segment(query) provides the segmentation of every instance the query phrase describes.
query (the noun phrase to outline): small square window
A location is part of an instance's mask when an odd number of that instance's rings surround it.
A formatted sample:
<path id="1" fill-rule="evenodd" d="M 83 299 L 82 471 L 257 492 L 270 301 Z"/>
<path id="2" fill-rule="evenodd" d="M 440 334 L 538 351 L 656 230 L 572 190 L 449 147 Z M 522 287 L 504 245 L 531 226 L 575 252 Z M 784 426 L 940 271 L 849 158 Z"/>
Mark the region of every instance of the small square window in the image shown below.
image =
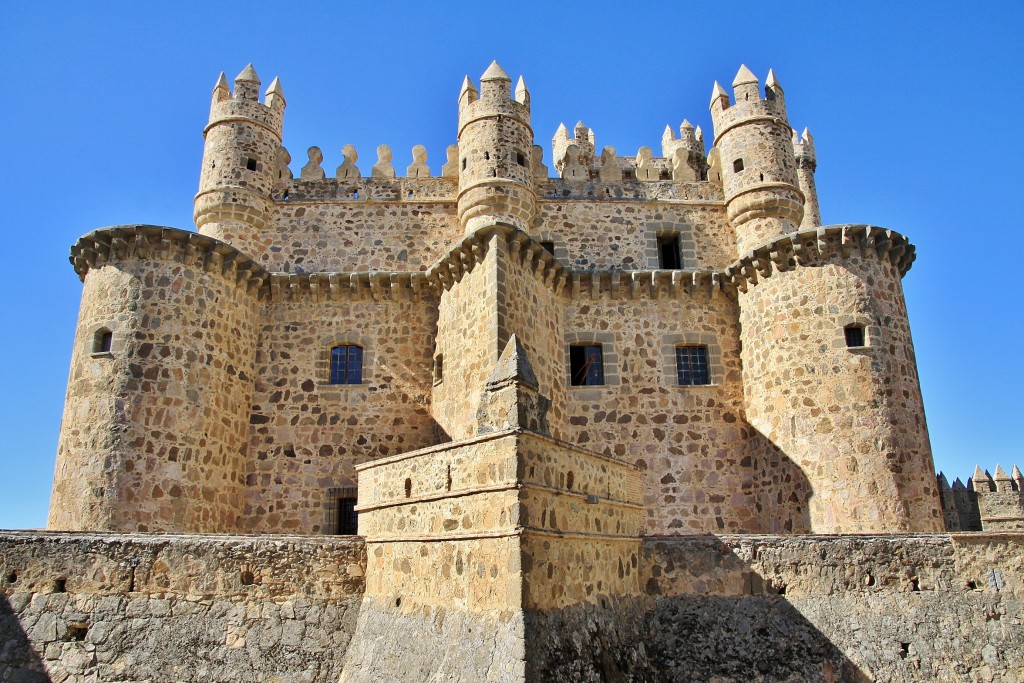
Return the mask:
<path id="1" fill-rule="evenodd" d="M 248 158 L 246 164 L 246 168 L 251 171 L 255 171 L 257 168 L 257 161 L 252 158 Z"/>
<path id="2" fill-rule="evenodd" d="M 737 173 L 744 171 L 744 162 L 742 158 L 740 158 L 733 161 L 733 171 Z"/>
<path id="3" fill-rule="evenodd" d="M 680 386 L 710 385 L 710 379 L 707 346 L 678 346 L 676 350 L 676 363 L 677 381 Z"/>
<path id="4" fill-rule="evenodd" d="M 679 239 L 678 235 L 666 235 L 658 238 L 659 268 L 675 270 L 682 268 Z"/>
<path id="5" fill-rule="evenodd" d="M 848 348 L 859 348 L 865 346 L 865 330 L 863 325 L 849 325 L 844 328 L 844 333 L 846 344 Z"/>
<path id="6" fill-rule="evenodd" d="M 522 152 L 516 151 L 516 161 L 519 166 L 526 167 L 527 165 L 526 160 L 526 156 Z"/>
<path id="7" fill-rule="evenodd" d="M 589 386 L 604 385 L 602 346 L 598 345 L 581 345 L 570 347 L 570 381 L 572 386 Z"/>
<path id="8" fill-rule="evenodd" d="M 110 353 L 112 348 L 112 332 L 108 329 L 102 328 L 94 334 L 92 353 Z"/>
<path id="9" fill-rule="evenodd" d="M 358 515 L 355 509 L 357 501 L 357 499 L 348 497 L 338 499 L 338 522 L 336 534 L 341 535 L 356 535 L 358 532 Z"/>
<path id="10" fill-rule="evenodd" d="M 363 349 L 355 345 L 342 345 L 331 348 L 330 369 L 330 384 L 349 384 L 356 385 L 362 383 L 362 365 Z"/>

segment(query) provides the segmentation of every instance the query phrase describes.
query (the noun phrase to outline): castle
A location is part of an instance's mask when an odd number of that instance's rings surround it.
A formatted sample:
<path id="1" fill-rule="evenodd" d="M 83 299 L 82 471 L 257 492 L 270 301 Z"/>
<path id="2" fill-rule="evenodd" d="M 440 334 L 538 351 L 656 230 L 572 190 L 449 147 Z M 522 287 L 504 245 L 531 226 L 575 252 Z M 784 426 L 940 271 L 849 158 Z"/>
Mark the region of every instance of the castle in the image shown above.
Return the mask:
<path id="1" fill-rule="evenodd" d="M 813 138 L 790 128 L 783 88 L 771 71 L 763 84 L 743 66 L 727 91 L 716 82 L 712 94 L 713 143 L 686 121 L 663 132 L 660 157 L 647 147 L 622 157 L 582 123 L 554 132 L 550 173 L 532 127 L 530 91 L 494 64 L 458 92 L 458 136 L 434 170 L 420 145 L 402 176 L 383 144 L 371 169 L 350 144 L 332 175 L 315 146 L 295 179 L 281 138 L 286 100 L 277 78 L 264 92 L 251 64 L 230 85 L 223 73 L 214 88 L 192 231 L 145 225 L 112 226 L 84 235 L 72 248 L 71 262 L 84 284 L 46 535 L 0 537 L 4 590 L 119 595 L 123 603 L 72 602 L 77 626 L 40 631 L 29 597 L 12 604 L 26 643 L 47 642 L 44 658 L 72 670 L 172 680 L 262 680 L 296 665 L 318 680 L 429 680 L 756 680 L 895 680 L 964 669 L 1006 682 L 1022 672 L 1019 537 L 935 534 L 1021 517 L 1020 482 L 1000 475 L 988 500 L 1017 512 L 971 515 L 977 502 L 935 476 L 901 281 L 915 259 L 914 245 L 894 230 L 860 224 L 820 225 Z M 213 632 L 210 641 L 181 640 L 168 672 L 146 673 L 144 660 L 163 662 L 161 650 L 76 664 L 74 639 L 119 610 L 199 633 Z M 946 592 L 1002 615 L 1005 630 L 983 625 L 983 611 L 952 619 Z M 298 620 L 305 635 L 288 641 L 286 623 Z M 68 566 L 88 569 L 70 580 Z"/>

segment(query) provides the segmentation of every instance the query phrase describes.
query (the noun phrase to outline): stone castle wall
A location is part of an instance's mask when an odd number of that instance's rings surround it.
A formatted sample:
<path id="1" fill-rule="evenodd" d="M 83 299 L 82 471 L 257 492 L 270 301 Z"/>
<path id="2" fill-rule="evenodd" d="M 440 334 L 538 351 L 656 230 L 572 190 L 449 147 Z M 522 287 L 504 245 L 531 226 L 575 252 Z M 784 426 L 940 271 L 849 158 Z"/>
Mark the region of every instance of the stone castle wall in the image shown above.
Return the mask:
<path id="1" fill-rule="evenodd" d="M 887 258 L 852 251 L 844 256 L 837 236 L 817 262 L 774 271 L 740 295 L 744 380 L 749 421 L 766 439 L 780 448 L 801 468 L 813 487 L 810 511 L 812 529 L 819 531 L 850 532 L 904 528 L 930 532 L 943 528 L 934 478 L 929 474 L 931 455 L 898 266 Z M 848 349 L 844 334 L 846 325 L 863 325 L 866 346 Z"/>
<path id="2" fill-rule="evenodd" d="M 0 535 L 0 680 L 95 681 L 326 681 L 337 682 L 354 629 L 364 589 L 365 559 L 362 540 L 273 536 L 261 537 L 68 534 L 20 532 Z"/>
<path id="3" fill-rule="evenodd" d="M 246 466 L 248 419 L 254 373 L 257 301 L 253 292 L 237 282 L 237 271 L 221 262 L 236 255 L 230 248 L 184 231 L 142 227 L 116 229 L 110 251 L 112 258 L 93 267 L 86 276 L 73 355 L 49 521 L 50 528 L 209 532 L 236 531 L 243 497 L 241 476 Z M 97 331 L 110 330 L 113 342 L 109 353 L 94 353 Z"/>
<path id="4" fill-rule="evenodd" d="M 399 648 L 415 666 L 403 672 L 422 681 L 437 675 L 460 681 L 591 680 L 598 676 L 625 681 L 717 680 L 722 681 L 986 681 L 1012 683 L 1024 676 L 1021 537 L 1016 534 L 796 537 L 744 536 L 649 538 L 639 546 L 632 569 L 639 595 L 595 598 L 569 607 L 544 606 L 496 615 L 485 632 L 450 608 L 395 609 L 395 594 L 363 598 L 363 544 L 357 540 L 271 536 L 255 538 L 5 532 L 0 543 L 0 678 L 46 671 L 51 680 L 128 680 L 337 681 L 344 666 L 345 681 L 390 679 Z M 429 576 L 440 566 L 457 567 L 458 556 L 442 558 L 416 552 L 405 558 Z M 461 542 L 463 572 L 479 571 L 469 546 L 482 540 Z M 391 649 L 394 633 L 418 633 Z"/>

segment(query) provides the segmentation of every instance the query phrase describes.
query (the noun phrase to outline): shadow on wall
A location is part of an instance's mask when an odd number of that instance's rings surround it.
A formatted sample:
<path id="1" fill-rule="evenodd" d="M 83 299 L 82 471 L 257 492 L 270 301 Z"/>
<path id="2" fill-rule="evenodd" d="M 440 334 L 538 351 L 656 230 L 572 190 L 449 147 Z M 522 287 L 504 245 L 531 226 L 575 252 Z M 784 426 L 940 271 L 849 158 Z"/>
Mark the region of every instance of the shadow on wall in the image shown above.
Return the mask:
<path id="1" fill-rule="evenodd" d="M 34 648 L 31 640 L 22 625 L 6 595 L 0 594 L 0 681 L 17 681 L 21 683 L 50 683 L 51 679 L 46 672 L 41 658 Z M 35 638 L 36 642 L 47 640 L 43 631 L 56 629 L 56 623 L 48 624 L 46 619 L 41 619 L 30 627 L 39 631 L 40 638 Z M 26 599 L 30 596 L 25 594 Z"/>
<path id="2" fill-rule="evenodd" d="M 762 522 L 761 533 L 803 534 L 811 533 L 810 505 L 813 489 L 803 470 L 769 439 L 753 426 L 748 426 L 751 434 L 747 441 L 749 457 L 752 465 L 758 517 Z"/>
<path id="3" fill-rule="evenodd" d="M 582 604 L 554 610 L 526 610 L 527 680 L 598 680 L 610 683 L 633 681 L 735 683 L 756 681 L 760 683 L 868 683 L 872 680 L 789 601 L 725 547 L 721 553 L 684 553 L 698 564 L 684 569 L 669 559 L 667 566 L 653 565 L 644 598 L 601 598 L 598 604 Z M 699 578 L 689 586 L 669 586 L 677 573 L 710 580 L 704 585 Z M 644 549 L 648 560 L 659 553 L 657 540 Z M 711 594 L 720 590 L 737 592 L 731 595 Z"/>

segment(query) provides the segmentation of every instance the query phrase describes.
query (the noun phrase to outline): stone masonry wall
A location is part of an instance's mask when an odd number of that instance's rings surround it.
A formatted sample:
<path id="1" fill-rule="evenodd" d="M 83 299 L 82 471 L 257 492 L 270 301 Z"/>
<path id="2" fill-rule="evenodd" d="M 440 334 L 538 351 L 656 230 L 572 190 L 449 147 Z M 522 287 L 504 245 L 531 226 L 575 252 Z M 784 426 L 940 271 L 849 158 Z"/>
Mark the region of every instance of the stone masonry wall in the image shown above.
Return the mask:
<path id="1" fill-rule="evenodd" d="M 144 247 L 142 234 L 128 229 L 125 238 L 137 240 L 122 259 L 91 268 L 85 279 L 57 461 L 49 524 L 52 529 L 105 529 L 155 531 L 236 532 L 242 497 L 241 478 L 247 453 L 248 409 L 251 399 L 257 304 L 255 295 L 218 270 L 204 267 L 202 253 L 189 255 L 173 240 Z M 94 337 L 100 328 L 113 332 L 110 353 L 94 353 Z M 173 231 L 175 239 L 187 233 Z"/>
<path id="2" fill-rule="evenodd" d="M 436 444 L 438 433 L 430 411 L 431 366 L 437 311 L 433 296 L 383 293 L 375 290 L 336 299 L 314 301 L 311 295 L 290 296 L 285 293 L 262 305 L 256 365 L 257 369 L 249 438 L 251 457 L 244 468 L 247 497 L 244 513 L 245 528 L 252 532 L 334 533 L 329 488 L 356 486 L 355 465 L 373 459 Z M 330 384 L 330 348 L 340 344 L 354 344 L 363 348 L 362 384 Z"/>
<path id="3" fill-rule="evenodd" d="M 453 440 L 457 440 L 474 436 L 477 431 L 477 413 L 487 377 L 497 361 L 502 347 L 498 347 L 497 278 L 499 256 L 496 243 L 505 238 L 499 233 L 489 238 L 485 253 L 470 271 L 463 274 L 461 279 L 440 295 L 435 354 L 443 356 L 443 377 L 434 384 L 432 399 L 433 414 L 444 435 Z"/>
<path id="4" fill-rule="evenodd" d="M 764 521 L 757 511 L 755 483 L 758 473 L 748 447 L 753 432 L 744 422 L 736 304 L 724 295 L 696 287 L 688 293 L 680 288 L 672 294 L 663 288 L 653 298 L 647 287 L 638 287 L 635 294 L 581 291 L 567 302 L 565 329 L 581 342 L 596 341 L 603 345 L 605 386 L 567 387 L 568 442 L 631 462 L 645 471 L 646 533 L 713 533 L 721 531 L 760 532 Z M 708 345 L 712 384 L 708 386 L 677 386 L 674 352 L 676 344 Z"/>
<path id="5" fill-rule="evenodd" d="M 772 273 L 740 296 L 744 378 L 749 420 L 759 432 L 800 466 L 812 486 L 811 525 L 816 532 L 880 531 L 901 528 L 924 531 L 940 530 L 942 522 L 906 310 L 897 265 L 873 256 L 840 257 L 837 244 L 820 262 Z M 865 347 L 847 348 L 843 327 L 854 324 L 864 326 Z"/>
<path id="6" fill-rule="evenodd" d="M 6 531 L 0 537 L 0 681 L 122 681 L 311 682 L 337 682 L 355 626 L 363 591 L 365 560 L 362 540 L 268 536 L 253 538 L 222 536 L 60 534 Z"/>

